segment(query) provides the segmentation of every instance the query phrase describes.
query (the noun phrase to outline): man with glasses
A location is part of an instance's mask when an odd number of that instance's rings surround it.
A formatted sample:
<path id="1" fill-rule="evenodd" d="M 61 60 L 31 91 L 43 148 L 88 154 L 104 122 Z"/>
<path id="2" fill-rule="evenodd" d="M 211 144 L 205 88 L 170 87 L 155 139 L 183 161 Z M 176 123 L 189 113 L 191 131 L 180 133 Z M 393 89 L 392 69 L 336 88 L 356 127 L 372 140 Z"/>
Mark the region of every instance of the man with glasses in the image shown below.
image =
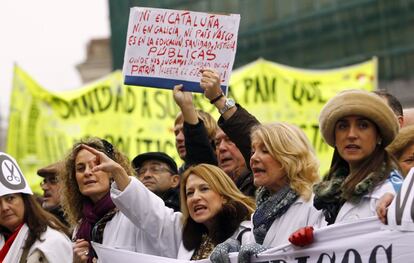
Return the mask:
<path id="1" fill-rule="evenodd" d="M 144 153 L 137 156 L 133 159 L 132 164 L 138 175 L 138 179 L 151 191 L 163 199 L 166 206 L 171 208 L 175 211 L 180 211 L 179 191 L 178 187 L 180 178 L 179 177 L 176 162 L 168 155 L 162 152 L 147 152 L 149 153 Z"/>
<path id="2" fill-rule="evenodd" d="M 60 185 L 58 181 L 57 174 L 59 170 L 62 163 L 58 162 L 45 167 L 38 170 L 37 173 L 40 176 L 44 178 L 40 185 L 43 191 L 42 206 L 43 208 L 54 215 L 64 224 L 68 226 L 68 224 L 64 216 L 63 210 L 60 203 L 61 189 Z"/>

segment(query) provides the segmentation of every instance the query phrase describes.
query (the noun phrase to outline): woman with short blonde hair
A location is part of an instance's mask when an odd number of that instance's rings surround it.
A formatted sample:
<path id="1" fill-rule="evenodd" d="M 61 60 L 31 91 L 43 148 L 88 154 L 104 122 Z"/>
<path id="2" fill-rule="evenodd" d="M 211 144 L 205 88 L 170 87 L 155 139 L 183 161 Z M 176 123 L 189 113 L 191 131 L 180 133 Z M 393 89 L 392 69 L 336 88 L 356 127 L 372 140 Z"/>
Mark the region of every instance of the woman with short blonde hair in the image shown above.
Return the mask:
<path id="1" fill-rule="evenodd" d="M 317 226 L 324 225 L 322 213 L 313 208 L 312 195 L 312 187 L 319 179 L 318 173 L 319 163 L 312 147 L 303 131 L 294 125 L 282 122 L 276 122 L 268 124 L 260 124 L 252 128 L 251 134 L 252 150 L 250 165 L 253 174 L 255 187 L 258 187 L 256 198 L 257 209 L 252 216 L 252 230 L 250 234 L 250 242 L 245 243 L 237 250 L 233 240 L 229 240 L 217 246 L 210 259 L 215 263 L 228 262 L 228 252 L 239 251 L 238 260 L 243 263 L 250 262 L 250 257 L 269 248 L 278 246 L 287 243 L 291 234 L 298 229 L 308 226 Z"/>
<path id="2" fill-rule="evenodd" d="M 319 167 L 319 163 L 314 150 L 304 132 L 294 125 L 287 123 L 280 122 L 257 126 L 252 132 L 252 141 L 261 141 L 269 151 L 272 157 L 280 162 L 281 166 L 285 171 L 291 188 L 307 201 L 309 200 L 312 194 L 312 187 L 315 182 L 319 181 L 319 175 L 318 171 Z"/>

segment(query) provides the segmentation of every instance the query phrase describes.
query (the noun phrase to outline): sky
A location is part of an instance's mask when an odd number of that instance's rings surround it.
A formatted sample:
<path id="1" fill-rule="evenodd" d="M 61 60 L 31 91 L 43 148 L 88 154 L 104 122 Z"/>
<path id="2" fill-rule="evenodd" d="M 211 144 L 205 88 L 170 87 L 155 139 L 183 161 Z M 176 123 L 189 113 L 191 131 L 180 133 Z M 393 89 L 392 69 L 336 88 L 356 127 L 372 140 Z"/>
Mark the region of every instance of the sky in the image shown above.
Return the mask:
<path id="1" fill-rule="evenodd" d="M 10 93 L 12 88 L 13 67 L 15 62 L 20 66 L 45 89 L 52 91 L 58 91 L 74 89 L 81 87 L 81 78 L 74 66 L 85 61 L 87 44 L 91 39 L 109 37 L 110 32 L 108 0 L 73 0 L 69 1 L 49 0 L 0 0 L 0 7 L 0 115 L 3 120 L 7 119 Z"/>

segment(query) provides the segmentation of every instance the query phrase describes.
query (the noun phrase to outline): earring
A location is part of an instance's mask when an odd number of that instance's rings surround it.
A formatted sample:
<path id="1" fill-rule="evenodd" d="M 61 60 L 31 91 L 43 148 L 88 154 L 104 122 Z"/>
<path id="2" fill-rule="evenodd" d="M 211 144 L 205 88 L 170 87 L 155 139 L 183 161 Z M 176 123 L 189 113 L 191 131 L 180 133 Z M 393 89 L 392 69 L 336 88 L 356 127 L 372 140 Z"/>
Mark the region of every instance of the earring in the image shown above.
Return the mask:
<path id="1" fill-rule="evenodd" d="M 381 145 L 382 141 L 381 138 L 379 141 L 378 139 L 377 145 Z"/>

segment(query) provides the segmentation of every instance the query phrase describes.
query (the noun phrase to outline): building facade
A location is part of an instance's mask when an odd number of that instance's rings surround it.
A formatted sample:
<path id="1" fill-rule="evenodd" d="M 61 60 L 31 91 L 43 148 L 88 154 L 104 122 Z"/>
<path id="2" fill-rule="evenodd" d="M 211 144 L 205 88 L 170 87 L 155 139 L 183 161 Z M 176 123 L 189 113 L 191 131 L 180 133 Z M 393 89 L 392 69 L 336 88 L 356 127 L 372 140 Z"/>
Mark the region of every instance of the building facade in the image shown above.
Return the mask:
<path id="1" fill-rule="evenodd" d="M 314 69 L 324 69 L 345 66 L 361 62 L 376 56 L 379 62 L 379 88 L 385 89 L 399 98 L 405 107 L 414 107 L 414 56 L 414 44 L 412 40 L 414 33 L 414 0 L 311 0 L 262 0 L 256 1 L 244 0 L 121 0 L 110 0 L 111 39 L 113 68 L 118 69 L 122 68 L 129 14 L 129 8 L 135 6 L 190 10 L 195 11 L 225 13 L 237 13 L 241 15 L 237 52 L 234 67 L 239 67 L 255 60 L 260 57 L 276 62 L 295 67 Z"/>

